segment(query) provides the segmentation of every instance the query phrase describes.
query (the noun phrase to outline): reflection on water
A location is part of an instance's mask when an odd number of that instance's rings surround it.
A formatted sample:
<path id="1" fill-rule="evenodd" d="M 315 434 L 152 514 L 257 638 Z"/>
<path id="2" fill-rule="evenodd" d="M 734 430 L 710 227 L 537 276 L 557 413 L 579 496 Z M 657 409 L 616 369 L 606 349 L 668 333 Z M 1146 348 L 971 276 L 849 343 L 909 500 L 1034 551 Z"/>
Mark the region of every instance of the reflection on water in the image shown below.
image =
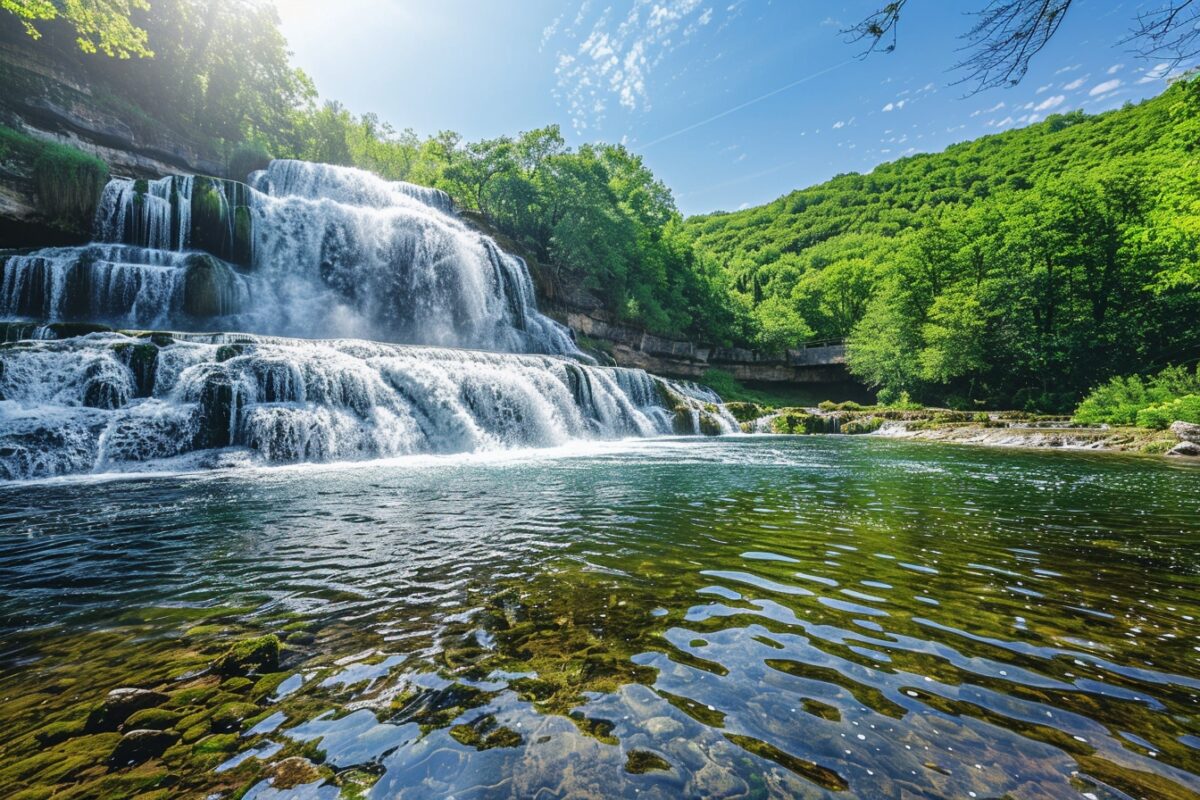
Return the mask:
<path id="1" fill-rule="evenodd" d="M 1200 769 L 1200 472 L 1150 459 L 1006 452 L 874 440 L 812 437 L 637 443 L 576 456 L 278 471 L 0 489 L 1 695 L 27 692 L 120 662 L 114 652 L 179 640 L 180 610 L 227 606 L 246 626 L 306 632 L 287 640 L 293 673 L 262 706 L 263 717 L 219 766 L 222 775 L 252 775 L 281 751 L 309 743 L 339 777 L 283 789 L 257 777 L 247 797 L 336 797 L 352 773 L 372 797 L 1014 797 L 1197 797 Z M 98 633 L 106 643 L 66 660 L 64 642 Z M 13 711 L 0 744 L 31 723 Z"/>

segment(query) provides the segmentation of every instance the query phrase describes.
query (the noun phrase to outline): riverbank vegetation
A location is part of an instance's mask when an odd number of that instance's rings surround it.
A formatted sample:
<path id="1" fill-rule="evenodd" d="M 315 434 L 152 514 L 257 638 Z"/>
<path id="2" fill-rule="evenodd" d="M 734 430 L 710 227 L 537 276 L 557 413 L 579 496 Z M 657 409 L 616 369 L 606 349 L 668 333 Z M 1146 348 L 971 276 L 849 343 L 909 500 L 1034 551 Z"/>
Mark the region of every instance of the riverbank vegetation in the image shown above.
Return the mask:
<path id="1" fill-rule="evenodd" d="M 1200 352 L 1200 185 L 1195 164 L 1200 140 L 1200 81 L 1185 79 L 1140 105 L 1092 116 L 1076 111 L 1019 129 L 882 165 L 868 174 L 846 174 L 754 209 L 682 219 L 668 188 L 626 146 L 598 144 L 569 148 L 556 125 L 469 143 L 450 130 L 423 137 L 319 98 L 309 77 L 291 66 L 273 6 L 264 3 L 165 0 L 129 4 L 129 17 L 153 56 L 122 59 L 80 52 L 75 28 L 65 19 L 38 22 L 39 49 L 96 85 L 96 94 L 131 123 L 175 132 L 217 154 L 236 178 L 278 156 L 364 167 L 385 177 L 439 187 L 538 262 L 542 288 L 567 301 L 583 295 L 597 300 L 621 322 L 706 344 L 746 346 L 777 352 L 806 339 L 848 339 L 850 371 L 889 400 L 905 392 L 916 401 L 968 410 L 1001 407 L 1068 413 L 1091 390 L 1118 374 L 1153 375 L 1169 365 L 1193 363 Z M 0 14 L 0 38 L 29 44 L 19 19 Z"/>

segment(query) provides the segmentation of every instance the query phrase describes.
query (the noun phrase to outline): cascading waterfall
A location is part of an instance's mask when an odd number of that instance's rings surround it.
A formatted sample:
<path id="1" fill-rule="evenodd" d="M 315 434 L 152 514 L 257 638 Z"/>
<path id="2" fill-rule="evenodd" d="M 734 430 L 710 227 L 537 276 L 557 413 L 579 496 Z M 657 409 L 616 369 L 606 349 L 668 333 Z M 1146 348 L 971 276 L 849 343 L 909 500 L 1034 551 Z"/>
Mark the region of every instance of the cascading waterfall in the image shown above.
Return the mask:
<path id="1" fill-rule="evenodd" d="M 396 342 L 581 357 L 567 329 L 538 312 L 527 266 L 455 216 L 448 196 L 438 190 L 383 180 L 360 170 L 294 161 L 275 161 L 249 185 L 201 177 L 170 176 L 156 181 L 112 180 L 105 189 L 97 212 L 96 240 L 126 248 L 98 252 L 96 246 L 57 248 L 4 258 L 0 314 L 60 320 L 86 319 L 142 328 L 160 326 L 164 318 L 177 320 L 174 327 L 189 330 L 223 328 L 278 335 L 370 338 Z M 111 271 L 104 279 L 120 285 L 81 304 L 76 290 L 46 294 L 39 287 L 50 273 L 61 283 L 69 274 L 90 287 L 89 274 L 99 268 Z M 165 267 L 175 270 L 173 276 L 160 274 Z"/>
<path id="2" fill-rule="evenodd" d="M 13 321 L 0 326 L 0 479 L 24 479 L 85 472 L 209 467 L 224 464 L 343 460 L 554 445 L 577 439 L 737 432 L 737 425 L 713 392 L 697 385 L 667 382 L 638 370 L 597 367 L 578 351 L 567 329 L 539 313 L 527 266 L 455 216 L 449 196 L 437 190 L 378 178 L 358 170 L 292 161 L 276 161 L 245 184 L 197 176 L 170 176 L 154 181 L 112 180 L 100 200 L 93 244 L 0 255 L 0 317 Z M 232 329 L 245 334 L 186 333 Z"/>
<path id="3" fill-rule="evenodd" d="M 305 340 L 235 334 L 129 334 L 101 332 L 61 340 L 25 341 L 0 349 L 0 479 L 27 479 L 74 473 L 199 468 L 236 465 L 368 459 L 422 453 L 452 453 L 559 445 L 576 439 L 641 437 L 669 434 L 698 407 L 688 388 L 634 370 L 597 367 L 554 356 L 523 355 L 388 344 L 357 340 Z"/>

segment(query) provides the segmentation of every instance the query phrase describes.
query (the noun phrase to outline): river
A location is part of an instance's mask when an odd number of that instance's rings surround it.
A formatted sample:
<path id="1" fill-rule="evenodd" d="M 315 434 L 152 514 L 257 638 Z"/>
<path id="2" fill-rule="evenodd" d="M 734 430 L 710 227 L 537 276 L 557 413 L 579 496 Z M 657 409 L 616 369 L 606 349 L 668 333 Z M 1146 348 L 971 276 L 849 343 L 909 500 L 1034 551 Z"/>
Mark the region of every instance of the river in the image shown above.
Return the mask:
<path id="1" fill-rule="evenodd" d="M 1200 787 L 1200 484 L 1195 469 L 1151 458 L 1001 450 L 838 436 L 732 437 L 582 443 L 557 449 L 405 458 L 350 466 L 315 465 L 0 485 L 0 751 L 11 765 L 28 755 L 30 731 L 96 703 L 118 685 L 216 685 L 194 669 L 236 637 L 274 632 L 285 642 L 278 673 L 283 688 L 251 701 L 252 723 L 202 756 L 200 744 L 175 745 L 175 797 L 251 787 L 246 797 L 598 797 L 1196 797 Z M 262 771 L 272 755 L 294 751 L 320 765 L 320 777 L 283 790 Z M 27 763 L 10 775 L 19 789 L 51 781 Z"/>

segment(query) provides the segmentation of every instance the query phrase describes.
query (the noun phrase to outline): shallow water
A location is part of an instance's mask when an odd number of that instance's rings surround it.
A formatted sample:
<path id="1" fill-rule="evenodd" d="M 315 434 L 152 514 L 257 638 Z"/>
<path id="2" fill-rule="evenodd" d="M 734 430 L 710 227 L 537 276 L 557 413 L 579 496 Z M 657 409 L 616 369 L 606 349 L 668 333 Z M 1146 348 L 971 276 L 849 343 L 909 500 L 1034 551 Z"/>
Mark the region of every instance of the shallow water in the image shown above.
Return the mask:
<path id="1" fill-rule="evenodd" d="M 88 676 L 119 670 L 123 652 L 178 640 L 192 610 L 226 607 L 248 627 L 270 628 L 283 612 L 317 634 L 293 653 L 297 678 L 243 745 L 232 775 L 289 742 L 318 741 L 329 767 L 369 772 L 372 797 L 1096 797 L 1196 797 L 1200 776 L 1200 470 L 1155 459 L 1088 454 L 1019 452 L 848 437 L 734 437 L 722 439 L 642 441 L 510 456 L 431 458 L 341 468 L 318 467 L 0 486 L 0 697 L 45 690 L 50 681 L 104 693 Z M 282 792 L 263 781 L 247 797 L 337 797 L 332 784 Z M 29 721 L 14 712 L 0 722 L 0 748 Z"/>

